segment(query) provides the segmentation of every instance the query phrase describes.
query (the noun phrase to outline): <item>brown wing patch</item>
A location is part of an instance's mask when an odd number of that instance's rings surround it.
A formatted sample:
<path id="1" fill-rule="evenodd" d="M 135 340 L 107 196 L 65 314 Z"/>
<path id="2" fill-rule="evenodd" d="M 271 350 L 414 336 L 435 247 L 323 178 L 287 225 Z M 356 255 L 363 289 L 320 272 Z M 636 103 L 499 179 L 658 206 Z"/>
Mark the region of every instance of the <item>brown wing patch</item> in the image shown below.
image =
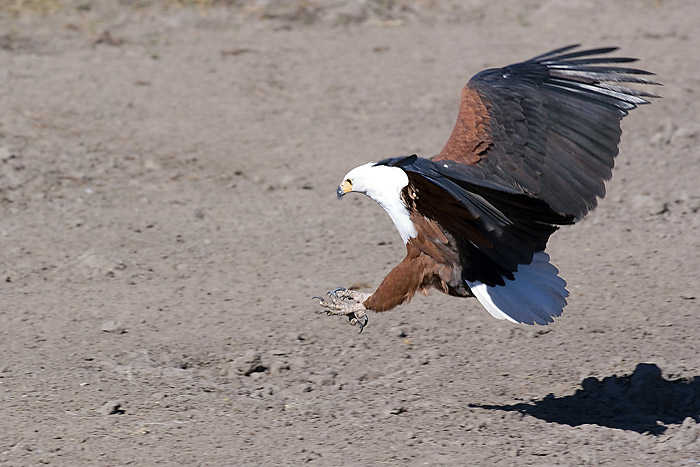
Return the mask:
<path id="1" fill-rule="evenodd" d="M 473 165 L 479 162 L 492 143 L 488 109 L 481 97 L 476 91 L 465 86 L 462 91 L 460 106 L 456 123 L 450 137 L 439 155 L 433 159 L 437 161 L 450 160 L 464 164 Z"/>

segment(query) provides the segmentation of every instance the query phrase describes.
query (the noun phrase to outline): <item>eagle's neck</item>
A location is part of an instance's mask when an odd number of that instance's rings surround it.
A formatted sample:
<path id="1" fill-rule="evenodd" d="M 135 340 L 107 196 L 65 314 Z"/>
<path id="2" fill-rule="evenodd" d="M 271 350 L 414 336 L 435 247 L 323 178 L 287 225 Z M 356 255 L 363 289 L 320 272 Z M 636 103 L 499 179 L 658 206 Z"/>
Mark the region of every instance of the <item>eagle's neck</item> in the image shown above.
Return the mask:
<path id="1" fill-rule="evenodd" d="M 381 200 L 375 199 L 379 205 L 383 207 L 389 215 L 397 229 L 405 245 L 408 241 L 408 240 L 417 236 L 417 231 L 415 226 L 410 217 L 410 213 L 400 196 L 399 193 L 394 197 Z"/>
<path id="2" fill-rule="evenodd" d="M 365 193 L 374 200 L 388 213 L 399 233 L 404 243 L 408 243 L 408 240 L 417 236 L 417 231 L 415 225 L 411 219 L 409 210 L 402 197 L 402 192 L 409 182 L 407 174 L 401 168 L 385 166 L 374 166 L 371 171 L 373 183 L 369 184 L 368 188 Z"/>

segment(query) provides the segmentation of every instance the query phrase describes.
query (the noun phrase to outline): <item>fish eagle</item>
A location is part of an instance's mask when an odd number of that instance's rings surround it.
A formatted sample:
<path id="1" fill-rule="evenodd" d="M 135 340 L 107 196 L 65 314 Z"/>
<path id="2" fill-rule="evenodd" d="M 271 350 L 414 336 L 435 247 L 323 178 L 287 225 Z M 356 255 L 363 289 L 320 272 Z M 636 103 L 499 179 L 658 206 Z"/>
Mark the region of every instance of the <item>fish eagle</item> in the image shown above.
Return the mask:
<path id="1" fill-rule="evenodd" d="M 410 300 L 416 292 L 426 294 L 431 287 L 455 297 L 476 297 L 492 316 L 516 323 L 547 324 L 561 314 L 567 302 L 566 284 L 544 250 L 549 238 L 561 225 L 573 224 L 584 217 L 605 194 L 605 181 L 610 179 L 621 133 L 620 122 L 627 112 L 657 96 L 619 83 L 660 84 L 646 78 L 654 73 L 622 65 L 637 59 L 605 56 L 617 47 L 575 50 L 579 45 L 570 45 L 503 68 L 487 69 L 475 75 L 463 89 L 456 124 L 442 151 L 432 159 L 411 155 L 367 163 L 349 171 L 337 189 L 338 199 L 350 192 L 364 193 L 386 210 L 405 244 L 408 253 L 371 294 L 339 288 L 329 292 L 327 298 L 318 297 L 324 314 L 345 315 L 362 331 L 368 320 L 366 311 L 384 312 Z"/>

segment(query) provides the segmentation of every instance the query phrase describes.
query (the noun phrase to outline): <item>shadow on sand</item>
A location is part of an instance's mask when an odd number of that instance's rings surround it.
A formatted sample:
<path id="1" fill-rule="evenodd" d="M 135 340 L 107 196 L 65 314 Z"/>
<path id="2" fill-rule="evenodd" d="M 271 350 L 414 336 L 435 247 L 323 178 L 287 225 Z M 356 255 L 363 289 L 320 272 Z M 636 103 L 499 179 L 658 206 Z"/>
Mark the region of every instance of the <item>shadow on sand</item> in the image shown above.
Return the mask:
<path id="1" fill-rule="evenodd" d="M 546 421 L 575 426 L 586 424 L 592 424 L 614 428 L 658 435 L 667 430 L 665 425 L 681 423 L 686 417 L 691 417 L 700 423 L 700 377 L 695 377 L 690 380 L 682 379 L 670 381 L 663 378 L 661 370 L 656 364 L 639 363 L 631 375 L 619 376 L 615 375 L 599 380 L 593 377 L 582 380 L 582 387 L 572 395 L 558 398 L 551 394 L 540 400 L 510 405 L 492 405 L 470 404 L 470 406 L 490 410 L 517 411 Z"/>

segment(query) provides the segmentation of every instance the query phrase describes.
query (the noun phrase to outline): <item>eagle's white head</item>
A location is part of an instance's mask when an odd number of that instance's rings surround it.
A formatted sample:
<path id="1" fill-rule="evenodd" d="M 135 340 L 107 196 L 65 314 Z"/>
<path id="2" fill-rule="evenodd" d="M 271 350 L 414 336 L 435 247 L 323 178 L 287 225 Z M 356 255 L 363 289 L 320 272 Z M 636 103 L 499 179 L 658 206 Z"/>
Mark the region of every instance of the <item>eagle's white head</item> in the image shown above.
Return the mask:
<path id="1" fill-rule="evenodd" d="M 410 213 L 401 196 L 402 190 L 408 185 L 409 181 L 407 174 L 401 168 L 378 164 L 371 162 L 352 169 L 344 178 L 343 182 L 337 187 L 337 194 L 339 199 L 345 194 L 351 192 L 363 193 L 375 201 L 386 210 L 394 223 L 403 241 L 407 243 L 409 239 L 417 236 L 416 228 L 410 218 Z"/>

